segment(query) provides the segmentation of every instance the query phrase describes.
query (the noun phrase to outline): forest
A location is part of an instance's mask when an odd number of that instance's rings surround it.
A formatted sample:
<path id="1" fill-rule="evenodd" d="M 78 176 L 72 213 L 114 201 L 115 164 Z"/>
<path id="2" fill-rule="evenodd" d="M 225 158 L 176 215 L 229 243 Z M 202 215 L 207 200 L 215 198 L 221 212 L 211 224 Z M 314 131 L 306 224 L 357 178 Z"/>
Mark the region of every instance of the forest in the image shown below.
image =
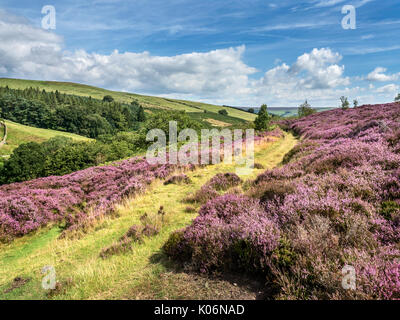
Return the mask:
<path id="1" fill-rule="evenodd" d="M 88 97 L 83 97 L 72 95 L 63 94 L 57 91 L 53 92 L 49 92 L 35 88 L 28 88 L 23 90 L 17 89 L 11 89 L 7 86 L 5 87 L 0 87 L 0 118 L 4 118 L 22 124 L 40 128 L 64 131 L 81 135 L 92 138 L 96 138 L 100 135 L 105 134 L 114 134 L 118 132 L 134 130 L 139 127 L 139 123 L 145 121 L 145 116 L 144 109 L 135 100 L 130 104 L 123 104 L 107 99 L 99 100 Z"/>

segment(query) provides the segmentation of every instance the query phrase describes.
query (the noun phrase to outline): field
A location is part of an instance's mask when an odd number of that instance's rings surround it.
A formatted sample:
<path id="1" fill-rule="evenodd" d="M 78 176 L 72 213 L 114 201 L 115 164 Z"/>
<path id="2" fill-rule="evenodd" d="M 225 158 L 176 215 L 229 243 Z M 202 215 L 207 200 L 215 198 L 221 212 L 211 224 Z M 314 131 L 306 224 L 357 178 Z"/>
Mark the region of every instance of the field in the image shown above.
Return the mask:
<path id="1" fill-rule="evenodd" d="M 111 91 L 91 86 L 76 83 L 43 81 L 25 80 L 16 79 L 0 78 L 0 86 L 8 86 L 14 89 L 23 89 L 31 87 L 43 89 L 47 91 L 55 91 L 57 90 L 62 93 L 84 96 L 91 96 L 92 98 L 101 99 L 106 95 L 110 95 L 117 101 L 123 103 L 130 103 L 135 99 L 146 108 L 169 109 L 194 113 L 200 113 L 205 111 L 218 114 L 219 110 L 224 109 L 228 111 L 228 115 L 231 117 L 247 121 L 252 121 L 255 119 L 255 115 L 242 111 L 230 108 L 197 102 L 170 99 L 159 97 L 147 96 L 124 92 Z"/>
<path id="2" fill-rule="evenodd" d="M 65 132 L 58 131 L 45 129 L 36 128 L 19 124 L 6 120 L 5 122 L 7 126 L 8 132 L 7 143 L 0 148 L 0 156 L 6 156 L 11 154 L 13 150 L 21 144 L 31 142 L 43 142 L 51 138 L 58 136 L 62 136 L 73 139 L 77 141 L 86 141 L 90 140 L 90 139 L 77 135 Z M 3 129 L 0 130 L 3 131 Z"/>
<path id="3" fill-rule="evenodd" d="M 181 201 L 219 172 L 233 172 L 236 165 L 218 164 L 186 173 L 191 180 L 191 184 L 175 185 L 163 185 L 162 181 L 157 180 L 152 183 L 148 192 L 121 202 L 117 207 L 117 215 L 111 218 L 105 217 L 91 229 L 77 239 L 58 239 L 61 231 L 57 226 L 50 226 L 0 247 L 0 298 L 5 299 L 143 299 L 176 298 L 180 299 L 221 298 L 242 298 L 255 299 L 258 293 L 245 285 L 238 287 L 226 280 L 189 275 L 176 269 L 176 265 L 166 257 L 161 248 L 172 232 L 188 225 L 196 215 L 195 212 L 186 212 L 187 205 Z M 133 224 L 140 225 L 140 217 L 146 212 L 152 220 L 162 205 L 166 213 L 161 231 L 158 235 L 145 239 L 143 243 L 134 243 L 131 251 L 104 259 L 98 257 L 101 250 L 115 243 Z M 268 168 L 274 167 L 280 163 L 285 155 L 297 142 L 293 135 L 287 134 L 283 137 L 272 137 L 259 143 L 256 149 L 256 161 Z M 41 287 L 41 268 L 47 264 L 55 267 L 60 288 L 54 295 L 48 295 Z M 22 286 L 9 290 L 17 276 L 29 280 Z M 263 170 L 259 169 L 243 179 L 255 178 Z"/>

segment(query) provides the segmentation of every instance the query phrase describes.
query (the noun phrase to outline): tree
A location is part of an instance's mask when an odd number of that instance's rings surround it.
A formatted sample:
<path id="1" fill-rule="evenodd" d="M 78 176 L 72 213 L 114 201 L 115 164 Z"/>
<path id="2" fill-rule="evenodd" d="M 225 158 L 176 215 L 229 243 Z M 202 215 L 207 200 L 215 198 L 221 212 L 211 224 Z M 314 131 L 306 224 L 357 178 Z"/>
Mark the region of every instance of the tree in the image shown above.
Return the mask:
<path id="1" fill-rule="evenodd" d="M 350 106 L 350 104 L 347 97 L 343 96 L 340 98 L 341 102 L 341 108 L 344 110 L 348 109 Z"/>
<path id="2" fill-rule="evenodd" d="M 249 113 L 253 113 L 254 115 L 255 111 L 254 108 L 249 108 L 248 111 Z"/>
<path id="3" fill-rule="evenodd" d="M 312 108 L 310 104 L 309 104 L 307 100 L 304 103 L 299 106 L 298 111 L 298 115 L 300 118 L 303 117 L 308 116 L 315 113 L 316 111 L 316 110 Z"/>
<path id="4" fill-rule="evenodd" d="M 355 108 L 358 107 L 358 100 L 355 99 L 353 102 L 353 104 Z"/>
<path id="5" fill-rule="evenodd" d="M 139 122 L 144 122 L 146 119 L 146 117 L 144 109 L 140 104 L 137 112 L 136 119 Z"/>
<path id="6" fill-rule="evenodd" d="M 270 116 L 268 113 L 266 104 L 263 104 L 261 107 L 256 119 L 255 119 L 254 123 L 255 125 L 255 129 L 261 131 L 267 130 L 269 127 L 270 120 Z"/>
<path id="7" fill-rule="evenodd" d="M 221 115 L 223 115 L 227 116 L 228 114 L 227 110 L 223 109 L 222 109 L 217 112 Z"/>
<path id="8" fill-rule="evenodd" d="M 400 92 L 395 99 L 395 102 L 400 102 Z"/>
<path id="9" fill-rule="evenodd" d="M 107 102 L 109 103 L 114 102 L 114 98 L 112 96 L 108 95 L 107 95 L 103 97 L 103 102 Z"/>

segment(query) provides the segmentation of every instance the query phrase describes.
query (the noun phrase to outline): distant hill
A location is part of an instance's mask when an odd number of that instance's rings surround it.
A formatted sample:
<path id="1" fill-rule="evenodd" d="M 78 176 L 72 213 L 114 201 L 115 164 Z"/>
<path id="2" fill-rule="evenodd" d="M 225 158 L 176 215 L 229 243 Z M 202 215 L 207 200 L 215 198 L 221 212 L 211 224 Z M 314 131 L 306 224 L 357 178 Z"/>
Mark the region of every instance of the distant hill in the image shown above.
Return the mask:
<path id="1" fill-rule="evenodd" d="M 204 113 L 209 116 L 197 117 L 200 118 L 210 119 L 231 123 L 230 118 L 235 118 L 241 121 L 253 121 L 256 115 L 247 112 L 232 108 L 197 102 L 183 100 L 171 99 L 160 97 L 148 96 L 124 92 L 112 91 L 92 86 L 82 84 L 67 82 L 44 81 L 0 78 L 0 86 L 8 86 L 14 89 L 24 89 L 30 87 L 44 89 L 47 91 L 54 91 L 58 90 L 61 93 L 72 94 L 80 96 L 91 96 L 92 98 L 101 99 L 106 95 L 110 95 L 117 101 L 123 103 L 131 103 L 134 99 L 146 109 L 168 109 L 180 111 L 183 110 L 189 113 Z M 227 110 L 229 117 L 222 119 L 214 116 L 221 109 Z"/>
<path id="2" fill-rule="evenodd" d="M 298 108 L 296 107 L 275 107 L 273 108 L 268 108 L 268 112 L 274 115 L 280 116 L 283 117 L 287 117 L 296 116 L 298 113 Z M 314 109 L 318 111 L 316 112 L 320 112 L 335 109 L 333 108 L 316 108 Z M 251 107 L 230 107 L 241 110 L 248 112 L 246 111 Z M 256 107 L 251 108 L 255 110 L 254 111 L 255 115 L 259 112 L 260 108 Z"/>
<path id="3" fill-rule="evenodd" d="M 21 144 L 31 142 L 43 142 L 57 136 L 62 136 L 73 139 L 79 141 L 87 141 L 92 139 L 70 133 L 53 130 L 37 128 L 23 125 L 6 120 L 5 122 L 7 126 L 8 133 L 7 140 L 6 144 L 0 147 L 0 156 L 6 156 L 11 154 L 13 150 Z"/>

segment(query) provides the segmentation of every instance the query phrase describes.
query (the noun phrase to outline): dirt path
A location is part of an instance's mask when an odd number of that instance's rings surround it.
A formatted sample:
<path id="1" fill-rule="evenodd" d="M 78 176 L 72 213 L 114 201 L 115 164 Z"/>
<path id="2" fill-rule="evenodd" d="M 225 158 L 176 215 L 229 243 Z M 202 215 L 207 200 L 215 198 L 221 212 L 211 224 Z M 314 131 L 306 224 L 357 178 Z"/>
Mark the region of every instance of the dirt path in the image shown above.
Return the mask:
<path id="1" fill-rule="evenodd" d="M 216 299 L 234 298 L 253 299 L 257 298 L 257 285 L 250 282 L 240 283 L 240 279 L 213 279 L 172 271 L 172 265 L 160 251 L 171 232 L 189 225 L 197 213 L 186 213 L 187 205 L 181 201 L 219 172 L 234 172 L 235 165 L 218 164 L 206 167 L 187 174 L 192 181 L 190 185 L 164 185 L 160 182 L 155 183 L 146 194 L 126 202 L 118 207 L 118 218 L 104 220 L 93 230 L 80 239 L 58 239 L 59 228 L 45 229 L 36 234 L 18 239 L 10 245 L 0 247 L 0 299 L 119 299 L 123 298 L 132 299 Z M 141 216 L 147 212 L 149 219 L 155 218 L 161 205 L 166 212 L 164 225 L 158 235 L 147 239 L 141 244 L 134 244 L 131 251 L 105 259 L 98 258 L 100 251 L 114 243 L 133 225 L 139 225 Z M 279 165 L 285 155 L 298 141 L 288 133 L 284 138 L 256 147 L 255 161 L 264 165 L 265 169 L 257 170 L 243 179 L 252 179 L 265 170 Z M 54 266 L 59 284 L 58 290 L 50 298 L 41 287 L 42 275 L 39 271 L 46 265 Z M 31 280 L 22 287 L 5 293 L 17 277 Z"/>

